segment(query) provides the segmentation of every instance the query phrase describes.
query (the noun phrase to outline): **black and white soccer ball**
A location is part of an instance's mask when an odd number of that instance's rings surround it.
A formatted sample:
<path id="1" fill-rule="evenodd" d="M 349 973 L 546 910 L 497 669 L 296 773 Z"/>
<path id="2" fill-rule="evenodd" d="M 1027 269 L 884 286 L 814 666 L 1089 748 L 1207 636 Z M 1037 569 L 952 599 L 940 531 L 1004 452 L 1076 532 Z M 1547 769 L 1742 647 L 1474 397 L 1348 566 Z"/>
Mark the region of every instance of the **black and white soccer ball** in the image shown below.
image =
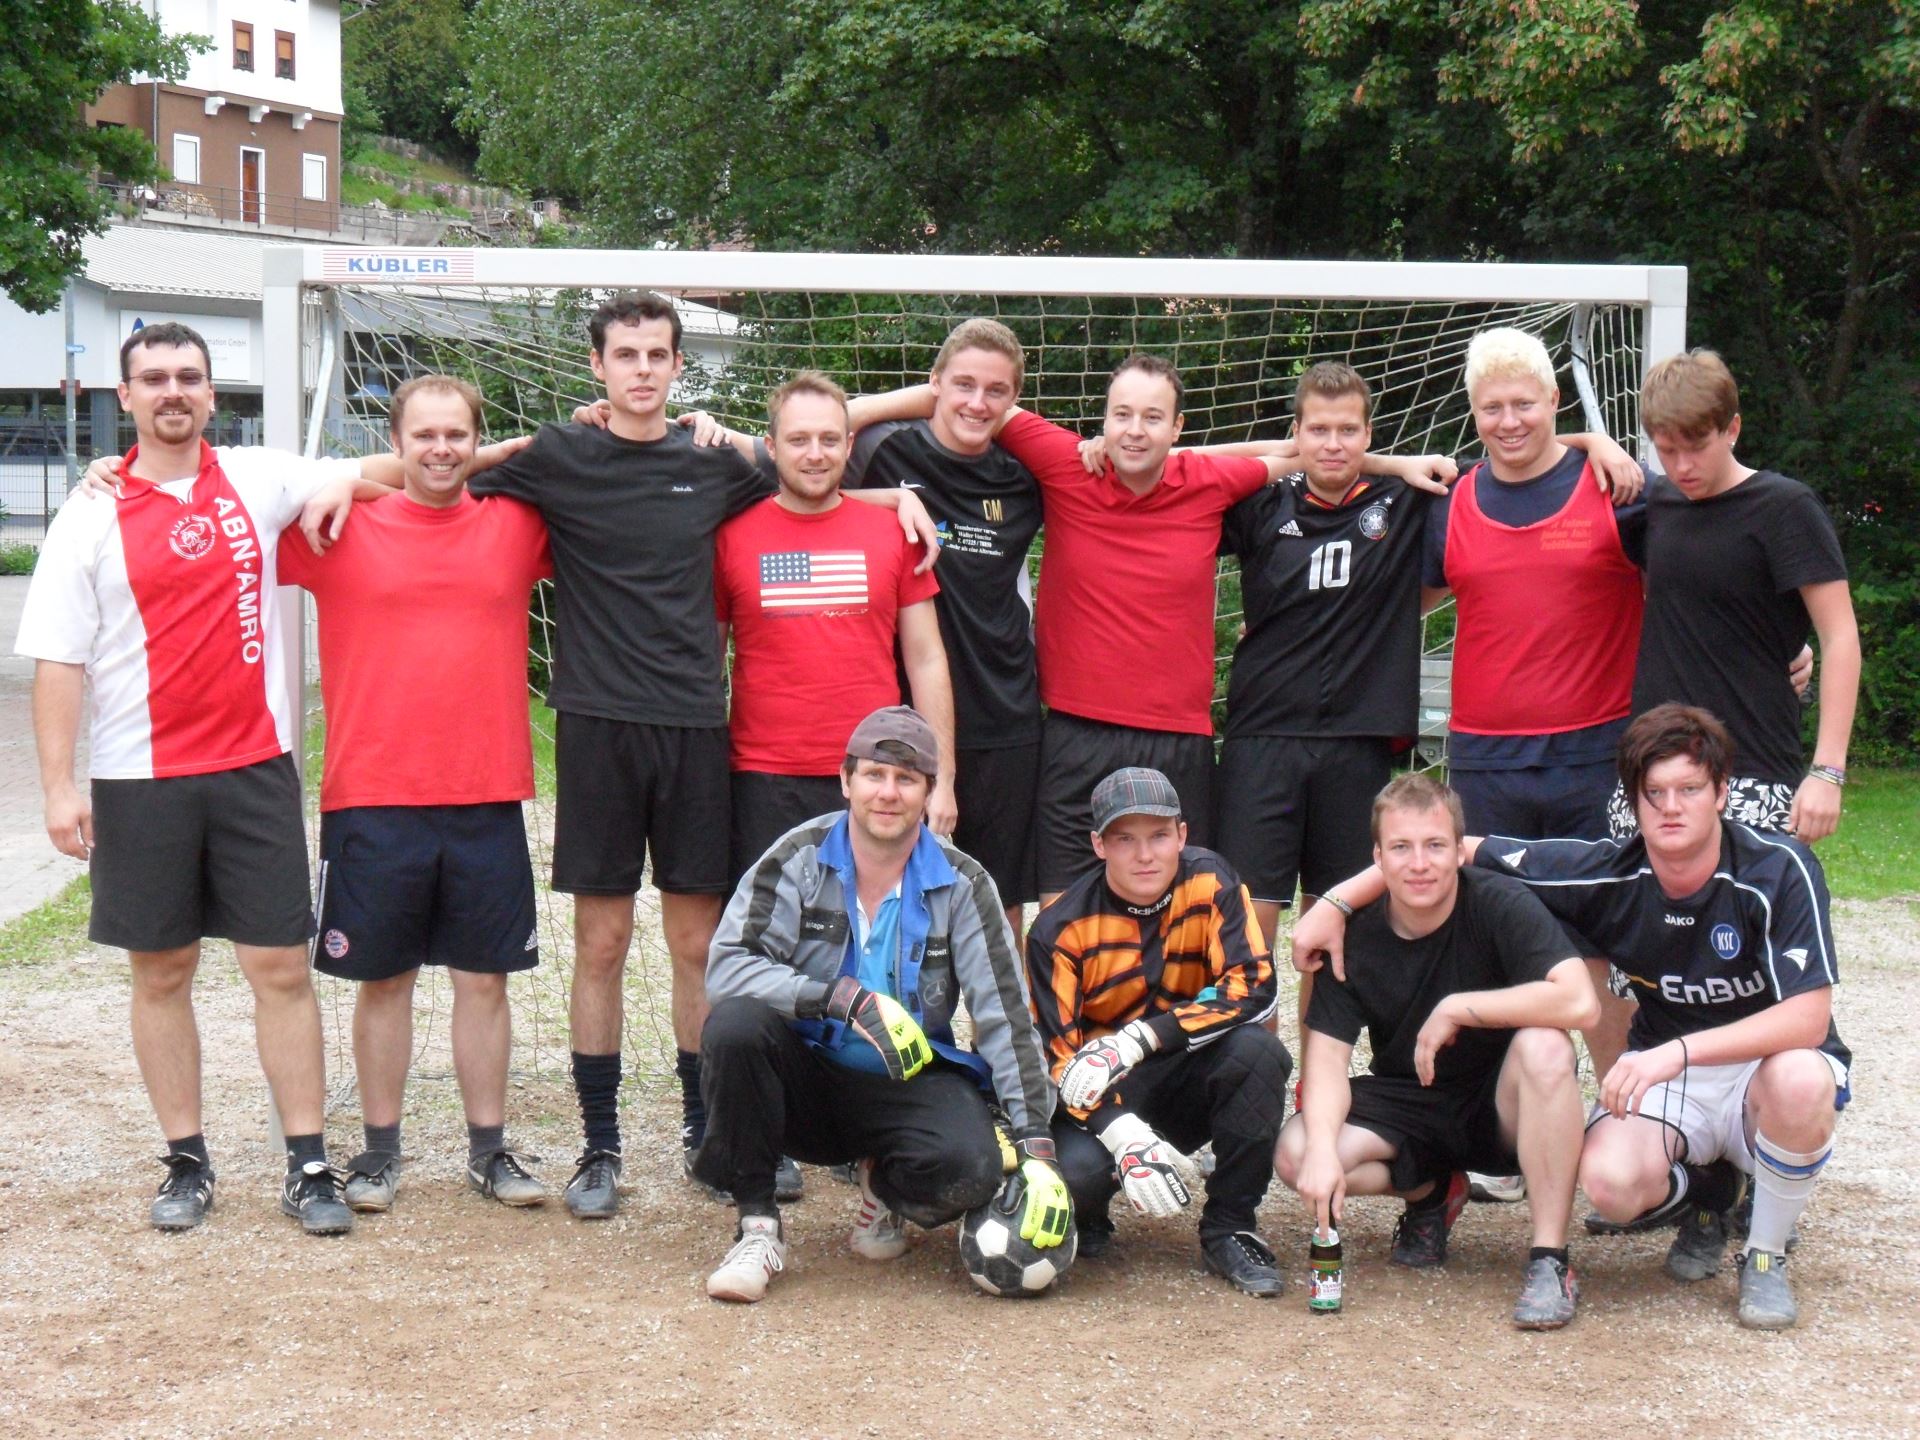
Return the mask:
<path id="1" fill-rule="evenodd" d="M 959 1226 L 959 1245 L 963 1267 L 976 1285 L 992 1295 L 1014 1298 L 1036 1296 L 1048 1290 L 1071 1266 L 1077 1253 L 1077 1229 L 1070 1220 L 1065 1238 L 1060 1246 L 1042 1249 L 1020 1236 L 1018 1214 L 1009 1215 L 992 1200 L 966 1213 Z"/>

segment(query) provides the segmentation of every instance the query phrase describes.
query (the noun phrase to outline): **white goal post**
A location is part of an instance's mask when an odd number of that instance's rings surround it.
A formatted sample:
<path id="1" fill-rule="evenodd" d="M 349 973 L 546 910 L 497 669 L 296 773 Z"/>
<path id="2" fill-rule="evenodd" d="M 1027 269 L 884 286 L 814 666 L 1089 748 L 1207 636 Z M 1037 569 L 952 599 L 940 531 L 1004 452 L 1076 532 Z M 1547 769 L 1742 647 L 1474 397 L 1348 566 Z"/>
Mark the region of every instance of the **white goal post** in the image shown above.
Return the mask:
<path id="1" fill-rule="evenodd" d="M 994 315 L 1012 327 L 1029 353 L 1026 402 L 1060 423 L 1097 431 L 1107 372 L 1133 348 L 1166 354 L 1188 379 L 1186 444 L 1285 435 L 1296 376 L 1315 359 L 1349 360 L 1375 389 L 1374 448 L 1467 453 L 1476 447 L 1461 378 L 1467 340 L 1488 325 L 1515 325 L 1541 336 L 1559 370 L 1567 429 L 1602 429 L 1627 442 L 1638 436 L 1638 390 L 1649 365 L 1684 348 L 1688 273 L 1679 266 L 1149 259 L 553 249 L 384 249 L 289 245 L 264 253 L 265 437 L 268 445 L 303 452 L 361 453 L 386 446 L 385 397 L 410 374 L 444 368 L 477 381 L 486 397 L 491 439 L 565 417 L 575 402 L 594 398 L 584 317 L 604 294 L 625 288 L 661 291 L 680 307 L 690 364 L 673 400 L 709 407 L 740 428 L 761 429 L 765 392 L 802 364 L 828 370 L 855 392 L 922 380 L 945 330 L 972 314 Z M 1238 574 L 1223 564 L 1219 642 L 1223 671 L 1237 614 Z M 1421 729 L 1445 728 L 1444 680 L 1438 678 Z M 286 605 L 287 625 L 302 626 L 303 606 Z M 289 680 L 304 689 L 305 662 Z"/>

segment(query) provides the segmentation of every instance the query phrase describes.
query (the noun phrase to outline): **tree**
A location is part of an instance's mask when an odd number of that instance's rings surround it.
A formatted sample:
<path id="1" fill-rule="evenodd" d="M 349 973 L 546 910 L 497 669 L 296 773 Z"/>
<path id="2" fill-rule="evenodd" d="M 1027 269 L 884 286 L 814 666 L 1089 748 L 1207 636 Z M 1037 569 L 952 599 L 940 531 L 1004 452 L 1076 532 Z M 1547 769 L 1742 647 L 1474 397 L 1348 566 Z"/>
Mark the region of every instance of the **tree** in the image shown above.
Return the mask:
<path id="1" fill-rule="evenodd" d="M 371 0 L 342 6 L 342 64 L 350 85 L 360 88 L 365 103 L 382 118 L 388 134 L 424 143 L 452 155 L 470 156 L 471 146 L 454 122 L 466 95 L 466 62 L 464 57 L 465 7 L 461 0 Z M 511 58 L 532 68 L 544 63 L 541 50 L 526 50 Z"/>
<path id="2" fill-rule="evenodd" d="M 208 43 L 199 37 L 166 38 L 157 22 L 134 0 L 0 0 L 0 133 L 8 137 L 0 149 L 0 286 L 23 308 L 39 314 L 55 307 L 67 278 L 82 269 L 81 241 L 105 230 L 112 201 L 92 180 L 98 170 L 135 183 L 158 178 L 158 161 L 150 139 L 132 128 L 92 129 L 83 122 L 81 110 L 111 86 L 139 75 L 178 79 L 191 54 Z"/>

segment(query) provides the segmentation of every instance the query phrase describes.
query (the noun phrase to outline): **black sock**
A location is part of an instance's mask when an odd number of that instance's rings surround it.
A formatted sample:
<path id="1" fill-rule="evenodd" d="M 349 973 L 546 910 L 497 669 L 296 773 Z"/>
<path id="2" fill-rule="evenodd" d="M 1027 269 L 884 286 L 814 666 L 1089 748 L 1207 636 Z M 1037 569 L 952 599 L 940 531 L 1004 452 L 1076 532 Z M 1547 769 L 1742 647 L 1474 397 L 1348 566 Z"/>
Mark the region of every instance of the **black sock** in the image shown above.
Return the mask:
<path id="1" fill-rule="evenodd" d="M 1406 1201 L 1408 1211 L 1422 1211 L 1441 1208 L 1445 1204 L 1451 1184 L 1451 1174 L 1443 1174 L 1436 1179 L 1428 1193 L 1418 1199 L 1410 1199 Z"/>
<path id="2" fill-rule="evenodd" d="M 704 1140 L 707 1118 L 700 1087 L 700 1055 L 696 1052 L 677 1050 L 675 1068 L 681 1086 L 683 1118 L 682 1137 L 683 1146 L 688 1149 L 696 1149 Z"/>
<path id="3" fill-rule="evenodd" d="M 1530 1248 L 1529 1257 L 1530 1262 L 1542 1259 L 1551 1259 L 1557 1261 L 1563 1268 L 1569 1265 L 1569 1258 L 1568 1249 L 1564 1246 L 1558 1248 L 1534 1246 Z"/>
<path id="4" fill-rule="evenodd" d="M 581 1109 L 586 1147 L 589 1151 L 601 1151 L 618 1155 L 621 1149 L 618 1115 L 618 1093 L 621 1075 L 621 1055 L 617 1051 L 610 1054 L 594 1054 L 572 1053 L 572 1074 Z"/>
<path id="5" fill-rule="evenodd" d="M 1741 1178 L 1737 1169 L 1724 1162 L 1715 1162 L 1705 1166 L 1688 1165 L 1684 1167 L 1688 1178 L 1687 1192 L 1691 1207 L 1720 1214 L 1731 1208 L 1738 1196 Z"/>
<path id="6" fill-rule="evenodd" d="M 187 1155 L 193 1157 L 203 1166 L 210 1167 L 210 1159 L 203 1133 L 198 1131 L 192 1135 L 168 1141 L 168 1155 Z"/>
<path id="7" fill-rule="evenodd" d="M 312 1162 L 326 1163 L 325 1141 L 322 1132 L 308 1135 L 286 1135 L 285 1140 L 287 1151 L 289 1173 L 299 1170 L 306 1164 Z"/>
<path id="8" fill-rule="evenodd" d="M 397 1122 L 390 1126 L 379 1126 L 368 1124 L 363 1125 L 366 1150 L 373 1153 L 397 1155 L 401 1153 L 401 1124 Z"/>
<path id="9" fill-rule="evenodd" d="M 469 1123 L 467 1127 L 470 1163 L 476 1163 L 481 1159 L 505 1148 L 503 1125 L 480 1126 Z"/>

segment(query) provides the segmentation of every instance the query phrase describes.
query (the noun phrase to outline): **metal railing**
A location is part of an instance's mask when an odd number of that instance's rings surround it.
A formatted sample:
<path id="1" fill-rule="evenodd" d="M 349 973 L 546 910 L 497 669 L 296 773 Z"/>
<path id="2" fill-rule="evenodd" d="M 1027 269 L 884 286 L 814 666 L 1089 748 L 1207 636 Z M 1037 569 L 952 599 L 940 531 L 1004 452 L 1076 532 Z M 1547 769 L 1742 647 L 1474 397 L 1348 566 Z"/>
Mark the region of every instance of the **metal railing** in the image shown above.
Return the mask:
<path id="1" fill-rule="evenodd" d="M 241 228 L 265 231 L 295 231 L 374 244 L 434 244 L 456 216 L 390 209 L 383 205 L 357 205 L 308 199 L 284 193 L 246 190 L 242 188 L 163 182 L 155 187 L 104 181 L 100 183 L 123 217 L 229 229 Z"/>

